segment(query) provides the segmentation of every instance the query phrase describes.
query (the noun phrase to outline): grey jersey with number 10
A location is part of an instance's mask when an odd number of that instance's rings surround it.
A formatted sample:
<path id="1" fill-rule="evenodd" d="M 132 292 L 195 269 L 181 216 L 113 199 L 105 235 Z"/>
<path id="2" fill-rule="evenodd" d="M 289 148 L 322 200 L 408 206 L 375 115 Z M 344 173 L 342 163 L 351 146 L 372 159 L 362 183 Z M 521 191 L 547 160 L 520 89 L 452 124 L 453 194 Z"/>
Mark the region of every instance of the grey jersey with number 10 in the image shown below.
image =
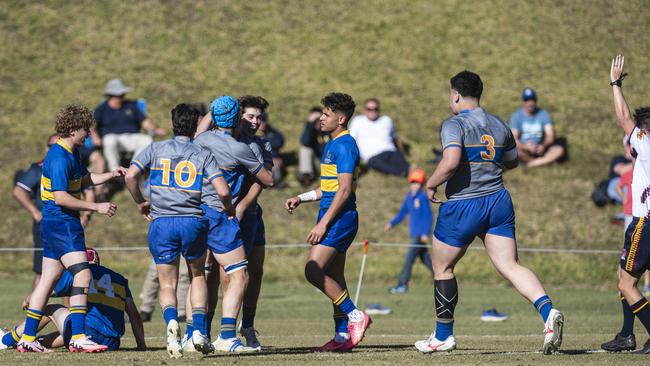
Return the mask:
<path id="1" fill-rule="evenodd" d="M 132 160 L 132 164 L 144 171 L 150 170 L 151 212 L 153 217 L 170 216 L 202 216 L 203 212 L 200 206 L 202 195 L 202 187 L 203 183 L 211 185 L 211 181 L 223 175 L 217 162 L 212 154 L 192 142 L 189 137 L 177 136 L 172 139 L 152 143 Z"/>
<path id="2" fill-rule="evenodd" d="M 253 152 L 247 144 L 237 141 L 230 133 L 219 130 L 211 130 L 198 135 L 195 140 L 195 143 L 213 154 L 219 163 L 225 179 L 229 186 L 233 202 L 236 202 L 242 190 L 247 173 L 254 175 L 263 167 L 263 163 L 259 161 Z M 203 183 L 203 202 L 211 208 L 223 211 L 223 204 L 212 185 Z"/>
<path id="3" fill-rule="evenodd" d="M 462 150 L 461 162 L 454 174 L 447 182 L 446 189 L 446 195 L 449 200 L 455 200 L 479 197 L 494 193 L 504 188 L 502 176 L 505 162 L 517 159 L 516 142 L 509 127 L 498 117 L 490 114 L 481 108 L 470 110 L 465 110 L 443 122 L 442 126 L 441 135 L 443 150 L 450 148 L 458 148 Z"/>

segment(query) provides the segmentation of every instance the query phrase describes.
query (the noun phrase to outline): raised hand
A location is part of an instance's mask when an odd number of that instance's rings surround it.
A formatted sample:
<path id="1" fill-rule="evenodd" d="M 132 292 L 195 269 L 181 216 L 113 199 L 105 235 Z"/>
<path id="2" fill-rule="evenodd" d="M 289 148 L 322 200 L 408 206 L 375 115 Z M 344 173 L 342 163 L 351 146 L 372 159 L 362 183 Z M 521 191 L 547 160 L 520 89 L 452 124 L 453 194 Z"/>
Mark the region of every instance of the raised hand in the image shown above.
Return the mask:
<path id="1" fill-rule="evenodd" d="M 614 58 L 612 59 L 612 63 L 610 71 L 610 78 L 612 82 L 613 82 L 620 79 L 624 76 L 623 70 L 624 72 L 624 62 L 625 60 L 623 55 L 619 54 Z"/>

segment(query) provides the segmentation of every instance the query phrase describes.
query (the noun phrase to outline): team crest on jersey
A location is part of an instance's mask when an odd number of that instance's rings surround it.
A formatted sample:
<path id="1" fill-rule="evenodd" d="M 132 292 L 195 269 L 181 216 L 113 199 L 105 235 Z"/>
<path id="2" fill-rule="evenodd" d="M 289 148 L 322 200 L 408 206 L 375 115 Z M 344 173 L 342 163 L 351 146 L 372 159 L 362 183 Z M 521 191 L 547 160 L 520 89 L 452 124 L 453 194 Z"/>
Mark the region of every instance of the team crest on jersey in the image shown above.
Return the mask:
<path id="1" fill-rule="evenodd" d="M 639 129 L 637 133 L 637 137 L 638 139 L 642 139 L 645 134 L 645 131 L 641 129 Z"/>
<path id="2" fill-rule="evenodd" d="M 420 201 L 419 199 L 415 199 L 414 202 L 414 206 L 416 209 L 420 208 Z"/>
<path id="3" fill-rule="evenodd" d="M 330 164 L 332 163 L 331 159 L 331 156 L 330 151 L 328 151 L 324 159 L 324 163 L 326 164 Z"/>
<path id="4" fill-rule="evenodd" d="M 125 113 L 128 117 L 129 116 L 133 115 L 133 111 L 129 108 L 128 107 L 125 111 Z"/>
<path id="5" fill-rule="evenodd" d="M 621 258 L 619 259 L 623 260 L 626 260 L 627 256 L 627 251 L 624 247 L 621 252 Z"/>

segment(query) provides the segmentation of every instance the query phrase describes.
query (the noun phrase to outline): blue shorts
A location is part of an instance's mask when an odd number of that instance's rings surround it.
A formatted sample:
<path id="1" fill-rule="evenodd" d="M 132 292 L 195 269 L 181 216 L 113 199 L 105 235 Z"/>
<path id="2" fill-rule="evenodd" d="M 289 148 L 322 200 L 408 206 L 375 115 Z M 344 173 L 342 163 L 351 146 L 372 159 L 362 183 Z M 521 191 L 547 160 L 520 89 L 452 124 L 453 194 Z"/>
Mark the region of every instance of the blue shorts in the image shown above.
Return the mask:
<path id="1" fill-rule="evenodd" d="M 242 219 L 240 223 L 240 229 L 244 247 L 245 253 L 248 254 L 252 248 L 255 242 L 257 236 L 258 224 L 257 214 L 245 214 Z"/>
<path id="2" fill-rule="evenodd" d="M 201 208 L 203 209 L 205 216 L 209 221 L 208 246 L 211 251 L 217 254 L 224 254 L 243 246 L 243 242 L 239 221 L 235 218 L 229 220 L 227 214 L 224 212 L 213 209 L 202 203 Z"/>
<path id="3" fill-rule="evenodd" d="M 328 229 L 320 244 L 326 246 L 334 248 L 341 253 L 345 253 L 354 240 L 358 229 L 358 214 L 356 210 L 350 210 L 340 213 L 334 220 Z M 327 209 L 320 209 L 317 222 L 319 222 L 323 216 L 327 211 Z"/>
<path id="4" fill-rule="evenodd" d="M 515 239 L 515 214 L 511 198 L 507 190 L 503 189 L 495 193 L 481 197 L 449 201 L 442 204 L 439 209 L 434 235 L 437 239 L 448 245 L 456 247 L 464 247 L 468 245 L 478 236 L 483 237 L 486 233 Z"/>
<path id="5" fill-rule="evenodd" d="M 108 347 L 108 350 L 113 351 L 119 349 L 120 343 L 120 338 L 111 337 L 107 337 L 103 335 L 98 331 L 86 325 L 85 330 L 85 335 L 91 337 L 91 340 L 101 345 L 104 345 Z M 64 327 L 62 335 L 65 347 L 68 347 L 72 334 L 71 317 L 69 314 L 64 321 Z"/>
<path id="6" fill-rule="evenodd" d="M 183 216 L 179 217 L 161 217 L 154 219 L 150 225 L 148 237 L 149 249 L 156 264 L 168 264 L 174 262 L 182 252 L 183 257 L 189 260 L 195 260 L 201 258 L 205 253 L 207 249 L 208 219 L 202 217 Z"/>
<path id="7" fill-rule="evenodd" d="M 51 259 L 58 260 L 64 255 L 68 253 L 81 251 L 85 252 L 86 248 L 85 243 L 84 230 L 78 218 L 63 219 L 57 218 L 45 218 L 41 221 L 39 230 L 43 244 L 43 256 Z"/>

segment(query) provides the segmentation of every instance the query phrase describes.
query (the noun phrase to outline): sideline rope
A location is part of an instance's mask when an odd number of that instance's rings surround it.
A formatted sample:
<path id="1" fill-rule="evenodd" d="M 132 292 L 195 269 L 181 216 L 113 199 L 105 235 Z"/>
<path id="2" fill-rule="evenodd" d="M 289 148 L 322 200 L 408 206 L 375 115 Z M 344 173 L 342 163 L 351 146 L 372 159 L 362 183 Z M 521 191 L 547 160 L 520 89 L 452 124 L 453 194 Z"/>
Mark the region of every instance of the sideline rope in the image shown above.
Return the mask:
<path id="1" fill-rule="evenodd" d="M 545 253 L 595 254 L 619 254 L 620 250 L 590 249 L 562 248 L 534 248 L 518 247 L 518 252 Z M 125 246 L 121 247 L 117 246 L 92 246 L 100 251 L 149 251 L 148 246 Z M 390 247 L 399 248 L 418 247 L 427 248 L 431 245 L 398 243 L 382 243 L 380 242 L 371 244 L 375 247 Z M 272 249 L 305 248 L 312 246 L 308 244 L 268 244 L 265 248 Z M 42 251 L 42 248 L 0 248 L 0 252 L 27 252 Z M 484 246 L 469 246 L 469 250 L 484 251 Z M 363 247 L 364 242 L 356 242 L 351 245 L 358 247 Z"/>

